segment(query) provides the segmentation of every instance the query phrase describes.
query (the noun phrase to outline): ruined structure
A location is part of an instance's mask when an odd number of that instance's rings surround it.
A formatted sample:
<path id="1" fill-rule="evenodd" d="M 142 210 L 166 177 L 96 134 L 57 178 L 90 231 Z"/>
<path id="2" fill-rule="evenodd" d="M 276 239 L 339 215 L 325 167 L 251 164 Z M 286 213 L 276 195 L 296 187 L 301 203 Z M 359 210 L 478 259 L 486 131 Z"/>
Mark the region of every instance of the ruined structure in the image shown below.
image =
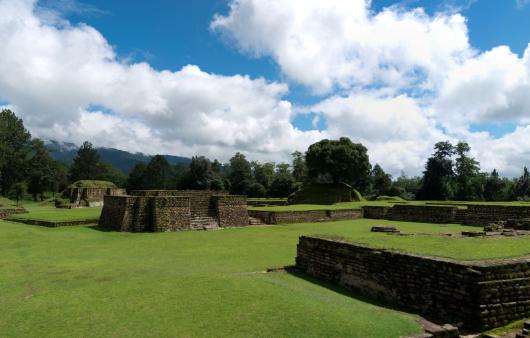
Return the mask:
<path id="1" fill-rule="evenodd" d="M 526 206 L 484 205 L 472 205 L 474 204 L 462 205 L 466 208 L 459 208 L 455 206 L 440 206 L 418 205 L 397 204 L 391 207 L 385 206 L 363 206 L 363 218 L 376 219 L 384 219 L 398 221 L 420 222 L 444 224 L 458 224 L 478 226 L 484 226 L 494 222 L 507 221 L 506 228 L 514 228 L 524 230 L 530 230 L 530 222 L 526 222 L 530 217 L 530 207 Z"/>
<path id="2" fill-rule="evenodd" d="M 122 195 L 126 195 L 125 189 L 119 188 L 111 182 L 101 181 L 90 181 L 79 181 L 72 184 L 64 190 L 60 197 L 56 199 L 55 203 L 56 207 L 61 208 L 95 207 L 103 206 L 104 202 L 104 196 L 109 195 L 115 196 Z"/>
<path id="3" fill-rule="evenodd" d="M 460 261 L 442 258 L 426 257 L 389 250 L 377 249 L 361 245 L 313 237 L 301 237 L 297 248 L 296 267 L 299 271 L 322 280 L 335 283 L 347 289 L 362 293 L 417 312 L 444 323 L 463 323 L 468 329 L 484 330 L 505 325 L 515 320 L 527 317 L 530 312 L 530 258 L 476 261 Z"/>
<path id="4" fill-rule="evenodd" d="M 120 231 L 143 232 L 157 232 L 187 230 L 196 230 L 248 226 L 249 220 L 245 196 L 230 195 L 225 192 L 185 190 L 149 190 L 145 191 L 133 191 L 129 196 L 106 196 L 102 213 L 99 222 L 99 227 Z"/>

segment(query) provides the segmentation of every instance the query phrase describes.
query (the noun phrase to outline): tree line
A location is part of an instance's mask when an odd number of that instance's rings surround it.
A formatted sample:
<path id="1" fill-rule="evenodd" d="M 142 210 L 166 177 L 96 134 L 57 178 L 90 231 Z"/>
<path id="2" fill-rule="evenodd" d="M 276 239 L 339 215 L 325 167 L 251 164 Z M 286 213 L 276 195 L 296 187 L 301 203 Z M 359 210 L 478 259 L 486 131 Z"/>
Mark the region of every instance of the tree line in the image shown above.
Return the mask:
<path id="1" fill-rule="evenodd" d="M 427 159 L 422 177 L 409 177 L 403 174 L 394 179 L 379 164 L 371 165 L 366 147 L 345 137 L 335 140 L 322 140 L 311 145 L 304 154 L 299 151 L 293 152 L 290 163 L 282 163 L 250 161 L 238 151 L 226 164 L 200 156 L 193 157 L 189 165 L 171 165 L 163 155 L 154 155 L 148 163 L 138 162 L 128 176 L 110 164 L 102 162 L 97 151 L 88 140 L 79 148 L 72 163 L 68 164 L 52 159 L 44 143 L 30 134 L 23 125 L 23 121 L 7 108 L 0 112 L 0 194 L 17 200 L 29 193 L 35 199 L 42 198 L 46 192 L 54 193 L 62 190 L 70 183 L 80 180 L 107 180 L 130 190 L 155 189 L 200 189 L 223 190 L 252 197 L 286 197 L 307 183 L 348 183 L 370 199 L 385 196 L 399 196 L 405 199 L 436 200 L 493 201 L 530 200 L 530 174 L 525 166 L 521 177 L 512 179 L 501 178 L 495 169 L 490 173 L 480 172 L 480 163 L 470 156 L 470 146 L 463 141 L 453 145 L 447 141 L 435 143 L 433 154 Z"/>

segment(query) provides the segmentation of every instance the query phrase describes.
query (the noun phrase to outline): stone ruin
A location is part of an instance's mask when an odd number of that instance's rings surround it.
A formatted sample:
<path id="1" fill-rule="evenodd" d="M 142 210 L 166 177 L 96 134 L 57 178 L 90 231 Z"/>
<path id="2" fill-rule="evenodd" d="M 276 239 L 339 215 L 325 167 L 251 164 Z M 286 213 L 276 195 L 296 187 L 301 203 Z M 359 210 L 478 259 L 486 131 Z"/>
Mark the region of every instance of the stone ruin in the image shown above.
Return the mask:
<path id="1" fill-rule="evenodd" d="M 125 189 L 119 188 L 98 188 L 72 187 L 64 190 L 61 196 L 61 199 L 56 199 L 56 207 L 61 208 L 69 208 L 92 207 L 100 207 L 104 205 L 104 196 L 109 195 L 113 196 L 126 195 Z"/>
<path id="2" fill-rule="evenodd" d="M 99 222 L 99 227 L 111 230 L 137 232 L 159 232 L 185 230 L 200 230 L 248 226 L 249 220 L 245 196 L 230 195 L 226 192 L 187 190 L 146 190 L 144 191 L 133 191 L 131 195 L 119 196 L 105 196 L 104 205 Z"/>

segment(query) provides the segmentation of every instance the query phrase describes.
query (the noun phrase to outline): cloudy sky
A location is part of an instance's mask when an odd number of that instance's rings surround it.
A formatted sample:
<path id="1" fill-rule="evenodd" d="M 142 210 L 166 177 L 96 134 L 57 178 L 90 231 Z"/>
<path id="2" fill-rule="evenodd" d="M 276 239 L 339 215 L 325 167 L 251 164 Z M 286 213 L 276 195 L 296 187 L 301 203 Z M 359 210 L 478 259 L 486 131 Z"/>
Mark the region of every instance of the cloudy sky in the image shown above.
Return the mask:
<path id="1" fill-rule="evenodd" d="M 443 140 L 467 140 L 484 170 L 497 169 L 506 176 L 518 175 L 530 163 L 530 0 L 403 0 L 210 0 L 186 1 L 164 0 L 141 1 L 67 0 L 0 0 L 0 105 L 14 109 L 35 136 L 78 143 L 88 139 L 97 145 L 153 154 L 162 153 L 187 156 L 200 155 L 226 160 L 237 151 L 245 153 L 250 159 L 278 161 L 289 160 L 289 154 L 323 138 L 348 137 L 367 146 L 372 163 L 378 163 L 391 173 L 420 174 L 434 143 Z"/>

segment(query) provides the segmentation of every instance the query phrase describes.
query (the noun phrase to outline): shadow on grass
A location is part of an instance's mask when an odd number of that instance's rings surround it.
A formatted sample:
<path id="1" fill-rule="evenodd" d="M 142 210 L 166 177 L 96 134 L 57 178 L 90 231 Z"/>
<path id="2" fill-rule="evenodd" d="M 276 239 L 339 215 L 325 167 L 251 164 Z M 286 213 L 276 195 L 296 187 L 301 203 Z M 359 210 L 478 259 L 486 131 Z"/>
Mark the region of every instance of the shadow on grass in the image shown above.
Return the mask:
<path id="1" fill-rule="evenodd" d="M 120 232 L 120 231 L 115 229 L 111 229 L 99 226 L 98 224 L 93 224 L 95 225 L 90 225 L 85 228 L 87 228 L 91 230 L 93 230 L 101 232 Z"/>
<path id="2" fill-rule="evenodd" d="M 422 319 L 440 325 L 446 324 L 437 319 L 426 314 L 422 314 L 408 308 L 381 300 L 357 291 L 351 290 L 335 284 L 315 278 L 297 270 L 295 266 L 288 266 L 283 269 L 291 275 L 311 283 L 325 288 L 331 291 L 350 298 L 379 307 L 394 311 L 403 312 L 419 316 L 421 325 Z"/>

